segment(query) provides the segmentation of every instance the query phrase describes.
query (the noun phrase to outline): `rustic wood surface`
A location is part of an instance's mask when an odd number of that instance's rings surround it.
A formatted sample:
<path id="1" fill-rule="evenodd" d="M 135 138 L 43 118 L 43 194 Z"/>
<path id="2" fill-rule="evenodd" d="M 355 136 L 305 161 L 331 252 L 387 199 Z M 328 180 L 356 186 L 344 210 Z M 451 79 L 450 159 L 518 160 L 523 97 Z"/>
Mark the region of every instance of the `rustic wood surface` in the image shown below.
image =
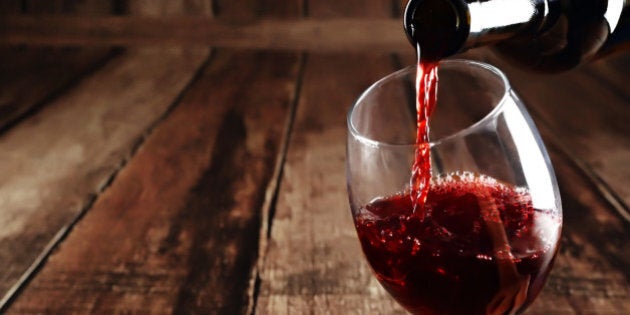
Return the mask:
<path id="1" fill-rule="evenodd" d="M 368 56 L 360 55 L 318 55 L 309 57 L 306 66 L 297 114 L 286 161 L 266 253 L 262 258 L 261 286 L 257 310 L 262 314 L 276 314 L 299 313 L 306 309 L 330 309 L 336 314 L 386 314 L 394 311 L 401 312 L 400 308 L 386 298 L 362 256 L 349 212 L 345 184 L 345 171 L 344 166 L 346 126 L 345 121 L 347 110 L 352 102 L 368 84 L 388 73 L 393 69 L 391 58 L 381 55 Z M 344 89 L 329 93 L 344 84 Z"/>
<path id="2" fill-rule="evenodd" d="M 57 92 L 62 91 L 87 73 L 97 68 L 115 52 L 106 45 L 98 45 L 90 48 L 74 47 L 30 47 L 26 46 L 8 47 L 0 47 L 0 87 L 0 130 L 6 129 L 10 124 L 18 120 L 26 114 L 34 111 L 39 106 L 55 97 Z M 87 0 L 76 3 L 68 2 L 66 6 L 59 0 L 45 1 L 21 0 L 23 1 L 2 1 L 0 8 L 1 20 L 15 16 L 19 16 L 47 14 L 67 14 L 84 15 L 99 12 L 105 16 L 113 13 L 113 7 L 109 1 Z"/>
<path id="3" fill-rule="evenodd" d="M 206 53 L 176 49 L 165 49 L 130 52 L 114 60 L 97 73 L 86 78 L 73 89 L 56 99 L 39 112 L 6 132 L 0 139 L 2 186 L 0 201 L 3 209 L 0 219 L 3 227 L 0 239 L 3 269 L 2 291 L 4 295 L 33 263 L 38 263 L 38 257 L 63 236 L 70 224 L 90 206 L 95 195 L 105 188 L 108 182 L 129 156 L 148 128 L 156 122 L 168 109 L 194 74 L 197 68 L 206 57 Z"/>
<path id="4" fill-rule="evenodd" d="M 115 54 L 115 50 L 106 48 L 60 48 L 52 47 L 42 48 L 20 47 L 2 47 L 0 51 L 0 84 L 0 130 L 5 130 L 26 115 L 36 111 L 38 107 L 53 99 L 70 86 L 76 83 L 89 72 L 99 68 L 106 61 Z"/>
<path id="5" fill-rule="evenodd" d="M 386 293 L 375 280 L 360 250 L 349 211 L 345 186 L 345 170 L 344 166 L 346 125 L 346 113 L 352 103 L 364 89 L 379 78 L 394 70 L 392 57 L 387 55 L 326 55 L 314 54 L 308 56 L 296 116 L 270 233 L 267 250 L 261 257 L 261 286 L 256 311 L 261 314 L 298 314 L 306 310 L 329 310 L 334 314 L 376 314 L 403 313 L 402 309 L 386 297 Z M 369 6 L 361 1 L 313 1 L 309 7 L 309 16 L 327 18 L 343 15 L 364 18 L 387 17 L 393 14 L 392 7 L 385 2 L 373 2 Z"/>
<path id="6" fill-rule="evenodd" d="M 266 53 L 236 53 L 220 51 L 214 54 L 208 65 L 169 116 L 152 131 L 133 158 L 104 193 L 100 195 L 90 210 L 9 311 L 17 313 L 46 312 L 101 313 L 105 314 L 148 311 L 155 313 L 214 313 L 229 314 L 242 313 L 247 308 L 250 273 L 242 272 L 254 265 L 258 247 L 259 209 L 265 197 L 265 184 L 271 179 L 285 124 L 277 123 L 277 118 L 287 116 L 293 92 L 290 86 L 294 84 L 299 58 L 294 54 Z M 252 92 L 245 98 L 241 91 L 251 88 Z"/>
<path id="7" fill-rule="evenodd" d="M 0 19 L 0 44 L 104 45 L 123 45 L 127 46 L 150 45 L 211 45 L 217 47 L 226 47 L 331 51 L 373 50 L 380 51 L 407 51 L 409 45 L 401 33 L 401 19 L 386 18 L 362 19 L 345 17 L 321 19 L 312 18 L 292 19 L 259 19 L 240 22 L 199 17 L 180 17 L 161 18 L 116 16 L 100 17 L 46 16 L 10 16 Z M 374 42 L 374 38 L 381 39 Z"/>
<path id="8" fill-rule="evenodd" d="M 21 3 L 22 13 L 27 14 L 43 15 L 46 14 L 74 14 L 86 16 L 104 15 L 108 15 L 113 13 L 115 6 L 115 1 L 89 0 L 74 1 L 60 0 L 22 0 Z M 10 2 L 14 0 L 9 0 Z"/>
<path id="9" fill-rule="evenodd" d="M 70 1 L 12 0 L 0 4 L 0 43 L 21 43 L 0 49 L 0 214 L 0 312 L 10 314 L 406 314 L 380 287 L 361 253 L 347 202 L 344 165 L 347 110 L 359 94 L 375 80 L 415 61 L 399 24 L 404 0 L 290 0 Z M 630 126 L 630 54 L 619 54 L 562 74 L 534 74 L 512 66 L 485 48 L 459 56 L 487 61 L 502 68 L 530 110 L 548 146 L 560 185 L 565 221 L 561 248 L 546 288 L 525 314 L 630 314 Z M 112 54 L 109 45 L 129 45 Z M 80 47 L 55 47 L 69 42 Z"/>

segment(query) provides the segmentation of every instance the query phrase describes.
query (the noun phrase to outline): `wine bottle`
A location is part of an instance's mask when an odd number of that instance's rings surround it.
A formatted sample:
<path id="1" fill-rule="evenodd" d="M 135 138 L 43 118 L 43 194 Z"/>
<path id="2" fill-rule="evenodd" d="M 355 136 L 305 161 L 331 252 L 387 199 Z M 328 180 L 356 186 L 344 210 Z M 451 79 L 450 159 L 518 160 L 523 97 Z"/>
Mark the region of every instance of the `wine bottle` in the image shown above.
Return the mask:
<path id="1" fill-rule="evenodd" d="M 545 71 L 558 71 L 570 69 L 630 43 L 630 0 L 433 0 L 410 0 L 405 11 L 404 27 L 408 37 L 415 47 L 418 43 L 421 50 L 421 58 L 428 61 L 436 61 L 475 47 L 492 45 L 503 55 L 529 68 Z"/>

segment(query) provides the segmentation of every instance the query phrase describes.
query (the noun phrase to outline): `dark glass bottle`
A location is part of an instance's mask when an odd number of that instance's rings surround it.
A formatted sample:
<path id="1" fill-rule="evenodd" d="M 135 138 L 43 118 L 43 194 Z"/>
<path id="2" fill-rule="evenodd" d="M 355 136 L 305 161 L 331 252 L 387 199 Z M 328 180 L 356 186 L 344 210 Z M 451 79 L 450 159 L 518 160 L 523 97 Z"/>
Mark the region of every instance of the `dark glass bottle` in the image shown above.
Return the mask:
<path id="1" fill-rule="evenodd" d="M 435 61 L 478 46 L 492 45 L 505 56 L 529 68 L 545 71 L 559 71 L 569 69 L 624 45 L 630 44 L 630 0 L 435 0 L 411 0 L 407 5 L 404 21 L 404 28 L 411 42 L 420 45 L 422 60 Z"/>

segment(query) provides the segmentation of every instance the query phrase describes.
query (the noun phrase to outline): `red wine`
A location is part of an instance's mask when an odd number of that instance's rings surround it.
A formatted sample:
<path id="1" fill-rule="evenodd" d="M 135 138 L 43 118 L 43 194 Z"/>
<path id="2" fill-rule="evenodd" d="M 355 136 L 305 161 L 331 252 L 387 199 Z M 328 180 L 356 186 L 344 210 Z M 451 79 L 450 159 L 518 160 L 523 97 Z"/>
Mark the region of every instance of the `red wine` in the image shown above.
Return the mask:
<path id="1" fill-rule="evenodd" d="M 412 200 L 408 193 L 377 199 L 360 209 L 355 218 L 355 224 L 365 255 L 381 283 L 398 302 L 411 312 L 419 314 L 505 314 L 524 308 L 532 302 L 543 286 L 556 252 L 556 243 L 559 236 L 560 220 L 552 212 L 534 208 L 527 190 L 506 185 L 486 176 L 462 173 L 431 181 L 424 207 L 425 218 L 414 215 Z"/>
<path id="2" fill-rule="evenodd" d="M 430 152 L 429 131 L 429 118 L 436 104 L 437 98 L 438 76 L 438 62 L 427 62 L 419 58 L 416 77 L 417 103 L 416 101 L 417 119 L 416 152 L 412 171 L 410 187 L 411 187 L 411 198 L 413 205 L 414 212 L 421 220 L 424 216 L 423 205 L 426 199 L 431 177 Z"/>

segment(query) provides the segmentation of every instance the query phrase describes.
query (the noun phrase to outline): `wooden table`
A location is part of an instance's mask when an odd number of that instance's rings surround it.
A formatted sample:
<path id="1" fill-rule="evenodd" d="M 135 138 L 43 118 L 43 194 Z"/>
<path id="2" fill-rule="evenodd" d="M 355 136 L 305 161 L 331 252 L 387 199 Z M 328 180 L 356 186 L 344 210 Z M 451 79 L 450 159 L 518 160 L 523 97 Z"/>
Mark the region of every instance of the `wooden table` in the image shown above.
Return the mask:
<path id="1" fill-rule="evenodd" d="M 393 41 L 349 37 L 352 47 L 339 47 L 339 42 L 327 40 L 326 20 L 356 29 L 373 19 L 391 27 L 400 14 L 400 1 L 329 0 L 305 1 L 265 1 L 216 1 L 212 7 L 201 1 L 181 1 L 207 16 L 201 20 L 217 18 L 219 25 L 242 25 L 233 21 L 252 21 L 254 39 L 208 37 L 214 48 L 191 44 L 206 35 L 183 17 L 155 21 L 173 2 L 158 2 L 128 9 L 139 17 L 120 20 L 129 28 L 146 21 L 189 28 L 193 35 L 178 33 L 160 41 L 160 31 L 142 30 L 153 40 L 144 42 L 112 27 L 100 43 L 83 33 L 64 30 L 62 26 L 73 21 L 66 17 L 41 21 L 59 26 L 59 35 L 39 36 L 47 28 L 27 29 L 18 26 L 34 22 L 27 17 L 0 20 L 10 26 L 0 36 L 0 113 L 0 313 L 9 314 L 306 314 L 405 314 L 381 289 L 363 258 L 348 209 L 344 165 L 347 110 L 357 96 L 375 80 L 414 61 L 401 31 L 391 29 L 382 33 L 397 36 Z M 630 314 L 630 54 L 613 56 L 563 74 L 544 75 L 525 72 L 508 65 L 485 49 L 462 56 L 484 60 L 503 68 L 528 106 L 550 151 L 561 191 L 565 222 L 560 252 L 546 288 L 526 314 Z M 301 40 L 282 28 L 291 20 L 314 38 Z M 281 22 L 266 32 L 259 19 Z M 74 47 L 47 46 L 57 38 Z"/>

